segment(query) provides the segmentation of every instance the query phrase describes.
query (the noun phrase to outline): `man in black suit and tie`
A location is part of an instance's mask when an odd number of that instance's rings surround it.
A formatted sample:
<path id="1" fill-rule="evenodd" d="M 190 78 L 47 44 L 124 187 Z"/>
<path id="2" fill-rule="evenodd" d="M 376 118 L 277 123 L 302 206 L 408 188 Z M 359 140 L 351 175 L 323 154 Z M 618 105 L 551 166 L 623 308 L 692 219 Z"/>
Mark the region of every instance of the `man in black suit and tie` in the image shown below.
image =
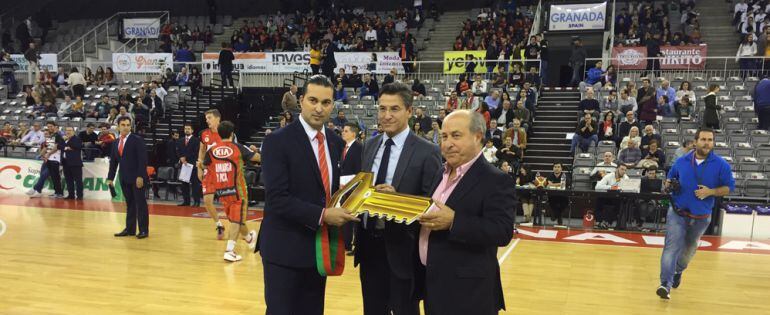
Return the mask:
<path id="1" fill-rule="evenodd" d="M 145 183 L 148 179 L 147 171 L 147 152 L 145 142 L 140 136 L 131 133 L 131 119 L 127 117 L 119 117 L 117 122 L 120 135 L 112 147 L 107 184 L 113 186 L 118 166 L 120 166 L 120 185 L 127 205 L 125 229 L 114 236 L 119 237 L 136 235 L 139 240 L 148 237 L 149 218 L 147 204 L 144 194 Z M 139 234 L 135 234 L 138 222 Z"/>
<path id="2" fill-rule="evenodd" d="M 442 140 L 441 150 L 446 162 L 444 169 L 436 178 L 432 197 L 435 204 L 420 218 L 419 251 L 420 262 L 426 267 L 426 291 L 425 306 L 426 314 L 497 314 L 499 310 L 505 309 L 498 262 L 496 256 L 498 247 L 507 245 L 513 236 L 515 192 L 513 179 L 496 168 L 481 157 L 486 122 L 479 113 L 461 110 L 447 116 L 442 127 Z"/>
<path id="3" fill-rule="evenodd" d="M 361 165 L 362 145 L 357 141 L 360 128 L 356 123 L 349 122 L 343 127 L 341 136 L 345 143 L 342 155 L 341 168 L 341 176 L 354 176 L 360 172 L 361 172 Z M 352 247 L 354 225 L 353 223 L 349 223 L 343 226 L 343 231 L 346 253 L 349 256 L 353 256 Z"/>
<path id="4" fill-rule="evenodd" d="M 192 124 L 185 122 L 184 129 L 185 138 L 177 140 L 177 150 L 179 163 L 182 165 L 188 163 L 195 166 L 197 162 L 200 142 L 198 138 L 194 136 Z M 190 200 L 191 190 L 192 188 L 192 206 L 200 206 L 200 201 L 202 193 L 201 188 L 201 184 L 197 175 L 197 167 L 194 167 L 190 178 L 190 183 L 182 182 L 181 188 L 183 198 L 183 202 L 177 206 L 191 206 Z"/>
<path id="5" fill-rule="evenodd" d="M 62 161 L 63 168 L 68 194 L 65 199 L 75 199 L 82 200 L 84 196 L 83 181 L 82 174 L 83 165 L 81 153 L 82 145 L 81 139 L 75 135 L 74 127 L 66 127 L 64 140 L 65 142 L 59 145 L 59 149 L 63 152 Z"/>
<path id="6" fill-rule="evenodd" d="M 268 314 L 299 314 L 306 315 L 323 314 L 326 276 L 341 273 L 341 269 L 327 260 L 327 250 L 317 251 L 316 246 L 329 249 L 342 240 L 332 240 L 328 233 L 348 222 L 359 220 L 346 209 L 326 207 L 328 202 L 339 187 L 340 168 L 339 163 L 345 143 L 334 131 L 324 127 L 328 121 L 334 107 L 332 82 L 324 75 L 314 75 L 307 81 L 303 89 L 305 93 L 300 100 L 301 112 L 298 120 L 270 134 L 263 143 L 262 168 L 266 197 L 263 221 L 259 232 L 258 249 L 261 253 L 264 273 L 265 298 Z M 344 264 L 344 252 L 339 249 L 335 262 Z M 329 263 L 334 267 L 329 270 L 324 262 Z"/>
<path id="7" fill-rule="evenodd" d="M 361 226 L 356 232 L 355 263 L 361 266 L 360 272 L 364 309 L 364 314 L 419 314 L 419 300 L 422 290 L 421 280 L 424 273 L 417 258 L 416 242 L 420 224 L 404 225 L 371 217 L 363 216 Z M 377 191 L 404 193 L 413 195 L 430 196 L 433 180 L 440 170 L 441 158 L 438 146 L 410 132 L 408 121 L 412 114 L 413 95 L 409 86 L 399 83 L 385 84 L 380 91 L 378 118 L 384 132 L 366 142 L 364 146 L 362 169 L 375 173 Z"/>

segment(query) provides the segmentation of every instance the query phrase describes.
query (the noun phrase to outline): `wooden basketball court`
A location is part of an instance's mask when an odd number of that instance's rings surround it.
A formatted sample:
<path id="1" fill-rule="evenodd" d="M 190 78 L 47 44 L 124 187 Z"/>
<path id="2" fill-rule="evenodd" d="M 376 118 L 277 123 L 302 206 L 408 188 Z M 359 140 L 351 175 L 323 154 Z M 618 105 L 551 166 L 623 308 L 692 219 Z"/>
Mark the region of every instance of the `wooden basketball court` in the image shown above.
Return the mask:
<path id="1" fill-rule="evenodd" d="M 151 204 L 150 235 L 149 239 L 116 238 L 111 235 L 123 228 L 122 204 L 94 201 L 72 201 L 3 196 L 0 201 L 0 314 L 265 314 L 261 259 L 240 242 L 236 250 L 245 258 L 235 264 L 223 262 L 222 255 L 225 242 L 216 240 L 212 220 L 202 217 L 204 209 Z M 545 241 L 528 238 L 513 241 L 499 252 L 508 314 L 770 314 L 770 255 L 714 251 L 700 251 L 684 276 L 682 286 L 672 292 L 672 301 L 661 301 L 656 294 L 661 248 Z M 326 314 L 362 314 L 362 308 L 358 270 L 352 267 L 352 259 L 347 259 L 344 276 L 328 278 L 326 299 Z M 258 230 L 260 213 L 251 211 L 248 226 Z"/>

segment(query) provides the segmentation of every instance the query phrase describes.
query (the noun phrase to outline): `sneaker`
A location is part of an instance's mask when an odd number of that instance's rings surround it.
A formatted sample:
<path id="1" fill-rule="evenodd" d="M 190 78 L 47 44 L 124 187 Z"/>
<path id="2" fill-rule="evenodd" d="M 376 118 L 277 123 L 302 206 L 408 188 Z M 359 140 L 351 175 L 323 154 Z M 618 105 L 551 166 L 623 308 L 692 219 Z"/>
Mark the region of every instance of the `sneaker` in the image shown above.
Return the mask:
<path id="1" fill-rule="evenodd" d="M 250 243 L 245 237 L 244 239 L 247 243 L 250 249 L 255 249 L 257 241 L 257 234 L 255 230 L 251 230 L 250 232 L 249 230 L 248 237 L 249 235 L 251 239 Z"/>
<path id="2" fill-rule="evenodd" d="M 28 196 L 31 198 L 38 198 L 42 197 L 42 193 L 41 192 L 33 191 L 33 193 Z"/>
<path id="3" fill-rule="evenodd" d="M 662 285 L 660 285 L 656 292 L 658 296 L 662 299 L 670 299 L 670 294 L 669 290 L 666 286 Z"/>
<path id="4" fill-rule="evenodd" d="M 230 262 L 236 262 L 242 260 L 242 256 L 241 256 L 237 254 L 233 251 L 229 251 L 224 253 L 224 260 Z"/>
<path id="5" fill-rule="evenodd" d="M 63 199 L 66 197 L 62 194 L 54 194 L 52 197 L 56 199 Z"/>
<path id="6" fill-rule="evenodd" d="M 219 240 L 223 240 L 224 238 L 224 227 L 221 225 L 217 225 L 216 229 L 217 231 L 217 239 Z"/>
<path id="7" fill-rule="evenodd" d="M 31 189 L 29 190 L 25 193 L 29 196 L 31 196 L 37 193 L 38 192 L 33 189 Z"/>
<path id="8" fill-rule="evenodd" d="M 681 283 L 682 274 L 680 272 L 679 274 L 675 274 L 673 280 L 672 288 L 678 288 Z"/>

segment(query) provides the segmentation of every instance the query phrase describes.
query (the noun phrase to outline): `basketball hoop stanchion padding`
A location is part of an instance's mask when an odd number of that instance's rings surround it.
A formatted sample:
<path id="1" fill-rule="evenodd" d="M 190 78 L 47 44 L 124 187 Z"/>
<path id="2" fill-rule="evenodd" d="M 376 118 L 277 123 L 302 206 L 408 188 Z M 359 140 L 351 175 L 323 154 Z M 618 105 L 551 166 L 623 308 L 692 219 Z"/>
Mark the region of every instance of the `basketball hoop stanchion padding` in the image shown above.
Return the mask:
<path id="1" fill-rule="evenodd" d="M 365 213 L 372 217 L 377 217 L 388 220 L 409 225 L 415 221 L 432 206 L 432 198 L 395 193 L 377 192 L 373 185 L 374 174 L 370 172 L 361 172 L 330 198 L 327 207 L 332 208 L 344 208 L 350 210 L 350 214 L 355 216 Z M 330 276 L 341 275 L 344 269 L 344 246 L 341 232 L 339 228 L 322 224 L 316 235 L 316 268 L 321 276 Z"/>

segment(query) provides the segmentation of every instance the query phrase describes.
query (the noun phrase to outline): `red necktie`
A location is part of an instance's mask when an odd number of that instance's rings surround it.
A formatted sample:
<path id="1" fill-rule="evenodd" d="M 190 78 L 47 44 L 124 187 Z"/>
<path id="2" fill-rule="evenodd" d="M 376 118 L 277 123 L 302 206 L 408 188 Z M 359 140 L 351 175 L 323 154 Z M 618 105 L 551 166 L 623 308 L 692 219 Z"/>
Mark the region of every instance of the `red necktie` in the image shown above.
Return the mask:
<path id="1" fill-rule="evenodd" d="M 349 146 L 346 146 L 344 149 L 342 156 L 342 161 L 345 161 L 345 159 L 347 152 L 349 148 Z"/>
<path id="2" fill-rule="evenodd" d="M 323 133 L 319 131 L 314 138 L 318 140 L 318 154 L 319 168 L 325 192 L 327 204 L 330 199 L 329 172 L 327 163 L 326 159 L 325 144 L 325 137 Z"/>
<path id="3" fill-rule="evenodd" d="M 123 135 L 121 135 L 120 138 L 118 150 L 120 156 L 122 157 L 123 150 L 124 146 L 124 139 L 127 137 Z"/>
<path id="4" fill-rule="evenodd" d="M 187 146 L 189 142 L 189 137 L 186 137 L 185 140 L 185 146 Z"/>

